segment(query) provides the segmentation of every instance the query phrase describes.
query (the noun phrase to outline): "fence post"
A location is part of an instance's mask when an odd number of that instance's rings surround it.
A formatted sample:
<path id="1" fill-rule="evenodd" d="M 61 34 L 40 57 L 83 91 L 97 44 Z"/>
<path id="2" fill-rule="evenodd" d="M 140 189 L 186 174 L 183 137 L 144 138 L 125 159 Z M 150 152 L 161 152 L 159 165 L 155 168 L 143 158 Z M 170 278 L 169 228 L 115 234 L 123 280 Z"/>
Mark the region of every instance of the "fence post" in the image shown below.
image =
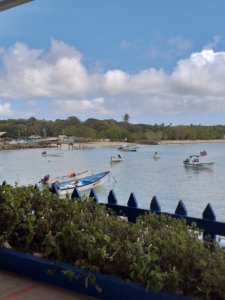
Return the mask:
<path id="1" fill-rule="evenodd" d="M 183 216 L 187 216 L 187 210 L 182 200 L 181 199 L 178 203 L 177 208 L 176 206 L 175 214 Z"/>
<path id="2" fill-rule="evenodd" d="M 80 193 L 76 187 L 75 186 L 71 195 L 71 200 L 76 200 L 74 199 L 81 200 L 81 196 Z"/>
<path id="3" fill-rule="evenodd" d="M 216 221 L 216 216 L 210 203 L 208 203 L 208 204 L 203 212 L 202 217 L 203 219 L 212 221 Z M 211 234 L 207 229 L 203 231 L 203 240 L 206 240 L 208 235 L 210 235 L 212 241 L 215 241 L 216 240 L 216 236 L 215 234 Z"/>
<path id="4" fill-rule="evenodd" d="M 58 185 L 55 183 L 53 183 L 51 189 L 50 190 L 52 194 L 54 194 L 58 195 L 59 194 L 58 189 L 59 191 Z"/>
<path id="5" fill-rule="evenodd" d="M 138 208 L 138 204 L 135 196 L 134 193 L 131 193 L 127 203 L 127 206 L 131 208 Z M 133 209 L 132 211 L 132 209 L 129 210 L 128 221 L 133 222 L 135 223 L 136 221 L 136 216 L 132 214 Z"/>
<path id="6" fill-rule="evenodd" d="M 111 204 L 117 205 L 117 201 L 118 202 L 115 194 L 113 190 L 110 190 L 110 192 L 108 196 L 108 203 Z"/>
<path id="7" fill-rule="evenodd" d="M 138 204 L 135 196 L 133 193 L 131 193 L 127 203 L 127 206 L 130 207 L 138 208 Z"/>
<path id="8" fill-rule="evenodd" d="M 161 207 L 158 200 L 157 196 L 154 196 L 151 201 L 150 206 L 150 211 L 153 212 L 161 212 Z"/>
<path id="9" fill-rule="evenodd" d="M 94 203 L 98 203 L 98 197 L 96 193 L 95 189 L 91 189 L 89 196 L 91 198 L 93 198 Z"/>

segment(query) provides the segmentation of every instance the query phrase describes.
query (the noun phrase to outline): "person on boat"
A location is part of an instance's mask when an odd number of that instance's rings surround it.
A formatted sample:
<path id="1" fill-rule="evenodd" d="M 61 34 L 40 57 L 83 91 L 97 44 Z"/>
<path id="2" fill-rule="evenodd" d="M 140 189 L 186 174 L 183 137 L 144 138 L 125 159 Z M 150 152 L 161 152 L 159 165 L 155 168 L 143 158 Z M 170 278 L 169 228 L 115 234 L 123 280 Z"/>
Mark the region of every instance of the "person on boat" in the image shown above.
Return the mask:
<path id="1" fill-rule="evenodd" d="M 47 184 L 50 178 L 50 177 L 49 173 L 48 175 L 46 175 L 38 182 L 40 183 Z"/>
<path id="2" fill-rule="evenodd" d="M 77 175 L 75 174 L 77 173 L 73 172 L 69 174 L 69 177 L 75 177 Z"/>
<path id="3" fill-rule="evenodd" d="M 118 158 L 122 158 L 120 154 L 119 153 Z"/>

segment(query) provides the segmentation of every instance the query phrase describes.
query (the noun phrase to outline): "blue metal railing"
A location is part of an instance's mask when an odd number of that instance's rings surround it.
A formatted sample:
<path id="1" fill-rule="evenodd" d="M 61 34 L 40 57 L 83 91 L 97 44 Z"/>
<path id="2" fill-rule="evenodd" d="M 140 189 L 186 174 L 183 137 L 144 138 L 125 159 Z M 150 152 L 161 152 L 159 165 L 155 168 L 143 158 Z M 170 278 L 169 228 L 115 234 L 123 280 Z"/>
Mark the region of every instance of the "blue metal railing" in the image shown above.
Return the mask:
<path id="1" fill-rule="evenodd" d="M 179 201 L 175 210 L 174 214 L 161 211 L 161 207 L 158 199 L 156 195 L 151 200 L 149 209 L 144 209 L 138 208 L 138 203 L 134 194 L 131 193 L 127 202 L 127 206 L 119 205 L 117 198 L 113 190 L 110 191 L 107 198 L 108 202 L 106 203 L 99 203 L 98 197 L 95 190 L 93 188 L 90 192 L 89 197 L 93 198 L 95 202 L 104 205 L 114 211 L 115 215 L 127 217 L 128 220 L 135 223 L 138 216 L 150 213 L 162 214 L 166 214 L 174 218 L 182 218 L 186 220 L 187 225 L 192 225 L 190 224 L 195 223 L 199 229 L 203 231 L 203 239 L 210 235 L 212 240 L 216 240 L 216 236 L 220 236 L 225 237 L 225 223 L 216 221 L 216 216 L 212 207 L 210 203 L 208 203 L 202 214 L 202 218 L 190 217 L 187 212 L 185 205 L 182 200 Z M 79 192 L 75 186 L 70 198 L 73 200 L 77 199 L 82 200 L 81 194 Z M 53 184 L 51 190 L 52 194 L 58 194 L 58 188 L 56 184 Z M 2 185 L 6 185 L 7 183 L 4 179 Z M 39 188 L 37 184 L 35 188 Z"/>

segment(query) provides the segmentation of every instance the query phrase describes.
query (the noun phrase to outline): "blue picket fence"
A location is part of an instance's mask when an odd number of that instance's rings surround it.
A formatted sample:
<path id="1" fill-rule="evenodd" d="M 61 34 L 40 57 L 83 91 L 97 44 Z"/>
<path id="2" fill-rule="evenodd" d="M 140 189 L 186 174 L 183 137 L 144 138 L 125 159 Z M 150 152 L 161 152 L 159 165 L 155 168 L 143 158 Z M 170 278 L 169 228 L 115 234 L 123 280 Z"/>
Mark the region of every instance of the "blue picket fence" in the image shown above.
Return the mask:
<path id="1" fill-rule="evenodd" d="M 202 214 L 202 218 L 190 217 L 187 212 L 185 205 L 182 200 L 179 201 L 175 210 L 175 213 L 173 214 L 165 212 L 162 212 L 157 196 L 155 196 L 151 199 L 149 210 L 145 209 L 138 208 L 138 203 L 134 194 L 131 193 L 127 202 L 127 206 L 123 206 L 118 204 L 117 198 L 113 190 L 111 190 L 108 196 L 108 202 L 103 204 L 109 208 L 114 211 L 116 215 L 127 217 L 130 222 L 136 222 L 137 216 L 143 215 L 147 213 L 166 214 L 172 217 L 177 218 L 181 218 L 185 219 L 187 224 L 190 225 L 194 222 L 197 226 L 197 227 L 203 231 L 203 239 L 210 235 L 212 240 L 215 240 L 217 236 L 225 237 L 225 223 L 216 221 L 216 216 L 212 207 L 210 203 L 207 205 Z M 75 188 L 71 196 L 71 199 L 82 199 L 82 198 L 78 190 Z M 99 203 L 98 197 L 94 189 L 90 191 L 89 197 L 92 197 L 96 203 Z"/>
<path id="2" fill-rule="evenodd" d="M 107 203 L 99 203 L 98 197 L 94 188 L 90 192 L 89 197 L 92 197 L 96 203 L 103 204 L 107 207 L 114 211 L 115 215 L 127 217 L 128 220 L 135 223 L 138 216 L 143 215 L 147 213 L 166 214 L 172 217 L 177 218 L 182 218 L 186 220 L 187 225 L 191 225 L 194 221 L 198 228 L 202 230 L 203 234 L 203 239 L 210 235 L 212 240 L 215 240 L 217 236 L 225 237 L 225 223 L 216 221 L 216 215 L 210 203 L 208 203 L 202 214 L 202 218 L 199 218 L 188 216 L 187 210 L 182 200 L 179 201 L 175 210 L 175 213 L 173 214 L 165 212 L 162 212 L 160 204 L 157 196 L 154 196 L 150 202 L 149 210 L 145 209 L 138 208 L 138 203 L 134 194 L 135 193 L 131 193 L 129 197 L 127 202 L 127 206 L 123 206 L 118 204 L 117 198 L 113 190 L 110 191 L 107 199 Z M 76 199 L 83 200 L 79 192 L 76 187 L 75 187 L 71 195 L 71 199 Z M 58 194 L 58 190 L 57 186 L 53 183 L 51 190 L 52 194 Z M 2 185 L 6 185 L 7 183 L 4 179 Z M 37 184 L 35 188 L 39 188 Z"/>

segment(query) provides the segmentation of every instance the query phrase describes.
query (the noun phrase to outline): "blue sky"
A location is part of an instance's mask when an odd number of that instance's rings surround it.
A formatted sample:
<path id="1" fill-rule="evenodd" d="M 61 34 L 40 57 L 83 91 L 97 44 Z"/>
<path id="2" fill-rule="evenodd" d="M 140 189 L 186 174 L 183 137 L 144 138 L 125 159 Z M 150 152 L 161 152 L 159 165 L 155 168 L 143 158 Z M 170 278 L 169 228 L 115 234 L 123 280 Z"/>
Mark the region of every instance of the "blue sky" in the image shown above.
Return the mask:
<path id="1" fill-rule="evenodd" d="M 219 0 L 67 0 L 35 0 L 24 5 L 0 13 L 0 119 L 34 117 L 47 120 L 64 119 L 70 116 L 76 116 L 82 120 L 89 118 L 107 119 L 111 118 L 120 121 L 125 113 L 130 114 L 130 123 L 161 124 L 200 124 L 204 125 L 225 124 L 225 0 Z"/>

